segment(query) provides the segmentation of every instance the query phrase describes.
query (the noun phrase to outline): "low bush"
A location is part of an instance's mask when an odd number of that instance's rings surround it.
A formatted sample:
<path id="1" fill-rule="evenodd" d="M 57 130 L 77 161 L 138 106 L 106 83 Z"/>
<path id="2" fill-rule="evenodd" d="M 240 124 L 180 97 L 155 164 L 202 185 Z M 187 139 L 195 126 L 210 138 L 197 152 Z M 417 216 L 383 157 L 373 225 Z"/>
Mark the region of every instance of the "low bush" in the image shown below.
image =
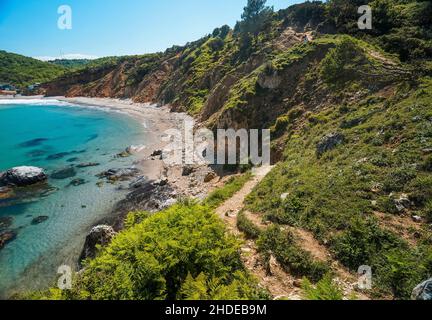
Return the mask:
<path id="1" fill-rule="evenodd" d="M 329 266 L 324 262 L 314 260 L 310 253 L 305 251 L 295 243 L 294 235 L 289 232 L 284 232 L 277 226 L 272 226 L 262 233 L 257 242 L 259 250 L 262 254 L 267 264 L 269 263 L 270 255 L 273 254 L 278 262 L 289 272 L 297 276 L 304 276 L 314 282 L 321 280 L 326 273 L 329 272 Z"/>
<path id="2" fill-rule="evenodd" d="M 240 231 L 244 232 L 248 239 L 258 239 L 261 234 L 261 232 L 260 228 L 255 225 L 254 223 L 247 219 L 247 218 L 244 212 L 240 212 L 238 215 L 237 220 L 237 226 Z"/>
<path id="3" fill-rule="evenodd" d="M 343 299 L 343 291 L 333 280 L 331 274 L 326 274 L 315 286 L 307 279 L 303 279 L 302 284 L 302 288 L 304 293 L 304 297 L 308 300 L 330 300 L 334 301 Z"/>

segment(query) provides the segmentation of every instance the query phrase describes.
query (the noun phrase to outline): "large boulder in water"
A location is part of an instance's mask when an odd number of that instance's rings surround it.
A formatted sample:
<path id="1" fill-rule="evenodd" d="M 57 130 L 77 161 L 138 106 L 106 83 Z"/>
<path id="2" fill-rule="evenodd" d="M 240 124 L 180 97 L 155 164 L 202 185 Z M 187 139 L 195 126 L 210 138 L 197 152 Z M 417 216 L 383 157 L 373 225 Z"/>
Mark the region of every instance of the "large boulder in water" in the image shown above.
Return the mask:
<path id="1" fill-rule="evenodd" d="M 420 284 L 413 290 L 412 297 L 413 300 L 432 300 L 432 278 Z"/>
<path id="2" fill-rule="evenodd" d="M 79 262 L 81 262 L 86 259 L 95 259 L 97 252 L 97 245 L 104 246 L 108 245 L 116 234 L 116 233 L 112 227 L 107 225 L 100 225 L 93 227 L 89 234 L 87 235 L 83 250 L 81 254 Z"/>
<path id="3" fill-rule="evenodd" d="M 47 181 L 47 176 L 43 169 L 37 167 L 25 166 L 17 167 L 8 170 L 0 175 L 0 185 L 7 186 L 14 186 L 21 187 L 28 186 L 42 182 Z"/>

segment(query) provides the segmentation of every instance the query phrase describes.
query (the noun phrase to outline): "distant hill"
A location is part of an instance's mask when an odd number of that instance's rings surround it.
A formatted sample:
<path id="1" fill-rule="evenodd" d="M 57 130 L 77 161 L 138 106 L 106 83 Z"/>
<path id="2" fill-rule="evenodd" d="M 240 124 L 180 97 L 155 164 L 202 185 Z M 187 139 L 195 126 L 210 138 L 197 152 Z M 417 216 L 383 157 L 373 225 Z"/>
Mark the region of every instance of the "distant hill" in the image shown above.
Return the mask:
<path id="1" fill-rule="evenodd" d="M 57 77 L 64 74 L 67 70 L 65 67 L 57 65 L 16 54 L 11 53 L 4 51 L 0 51 L 0 83 L 5 83 L 14 85 L 18 87 L 23 87 L 35 83 L 41 83 L 53 80 Z"/>
<path id="2" fill-rule="evenodd" d="M 60 66 L 70 69 L 78 69 L 83 67 L 90 63 L 93 60 L 87 59 L 55 59 L 57 60 L 52 60 L 48 61 L 49 63 Z"/>

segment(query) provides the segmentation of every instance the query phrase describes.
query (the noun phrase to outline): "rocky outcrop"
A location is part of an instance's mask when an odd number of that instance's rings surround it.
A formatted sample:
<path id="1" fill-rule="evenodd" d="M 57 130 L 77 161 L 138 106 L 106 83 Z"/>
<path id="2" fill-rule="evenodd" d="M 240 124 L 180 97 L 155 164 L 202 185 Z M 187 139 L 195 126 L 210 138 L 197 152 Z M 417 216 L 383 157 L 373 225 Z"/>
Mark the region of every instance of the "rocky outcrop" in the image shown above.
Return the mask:
<path id="1" fill-rule="evenodd" d="M 9 170 L 0 175 L 0 185 L 7 186 L 12 186 L 21 187 L 33 185 L 42 182 L 46 181 L 48 178 L 43 169 L 37 167 L 24 166 L 20 167 L 16 167 Z"/>
<path id="2" fill-rule="evenodd" d="M 432 300 L 432 278 L 418 285 L 413 291 L 411 296 L 412 300 Z"/>
<path id="3" fill-rule="evenodd" d="M 316 152 L 319 159 L 324 153 L 325 153 L 335 148 L 339 145 L 345 142 L 345 136 L 341 133 L 339 133 L 335 132 L 337 133 L 332 133 L 328 134 L 321 138 L 316 147 Z"/>
<path id="4" fill-rule="evenodd" d="M 194 166 L 190 165 L 185 165 L 182 169 L 182 176 L 188 176 L 192 174 L 196 169 Z"/>
<path id="5" fill-rule="evenodd" d="M 94 259 L 97 254 L 97 246 L 105 246 L 109 244 L 116 234 L 116 233 L 112 227 L 107 225 L 100 225 L 93 227 L 89 234 L 87 235 L 84 246 L 83 250 L 80 257 L 79 262 L 81 265 L 81 262 L 87 259 Z"/>

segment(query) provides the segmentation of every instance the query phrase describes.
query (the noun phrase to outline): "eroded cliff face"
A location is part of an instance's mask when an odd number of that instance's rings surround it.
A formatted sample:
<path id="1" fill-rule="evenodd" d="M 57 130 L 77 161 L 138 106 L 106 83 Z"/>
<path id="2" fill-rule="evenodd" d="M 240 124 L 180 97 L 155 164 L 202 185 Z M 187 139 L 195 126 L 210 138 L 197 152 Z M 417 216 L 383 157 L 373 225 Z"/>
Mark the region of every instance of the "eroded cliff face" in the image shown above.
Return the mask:
<path id="1" fill-rule="evenodd" d="M 69 97 L 85 96 L 96 97 L 130 98 L 136 102 L 147 102 L 171 105 L 173 111 L 185 111 L 194 115 L 203 122 L 224 127 L 263 127 L 275 120 L 279 115 L 286 111 L 281 101 L 294 92 L 300 77 L 309 64 L 309 60 L 298 66 L 269 76 L 260 75 L 255 85 L 262 90 L 257 97 L 245 97 L 250 107 L 245 118 L 240 110 L 224 110 L 232 95 L 233 88 L 251 74 L 257 72 L 272 56 L 285 51 L 301 43 L 305 34 L 296 32 L 291 28 L 286 28 L 278 36 L 248 58 L 243 60 L 237 58 L 238 53 L 233 37 L 223 40 L 220 48 L 214 44 L 215 38 L 206 38 L 183 48 L 175 53 L 161 55 L 145 72 L 136 72 L 141 68 L 142 59 L 135 57 L 121 61 L 118 64 L 85 69 L 58 79 L 43 86 L 46 96 L 63 95 Z"/>
<path id="2" fill-rule="evenodd" d="M 112 65 L 86 69 L 80 71 L 46 84 L 43 87 L 47 96 L 55 96 L 60 95 L 70 97 L 76 97 L 80 96 L 93 97 L 130 98 L 137 102 L 158 102 L 158 97 L 162 84 L 166 81 L 173 69 L 173 63 L 176 59 L 158 60 L 159 65 L 145 75 L 138 81 L 132 78 L 132 73 L 140 67 L 141 60 L 136 58 L 132 58 L 129 60 L 123 61 L 116 65 Z"/>
<path id="3" fill-rule="evenodd" d="M 44 85 L 45 93 L 50 96 L 61 95 L 69 97 L 83 96 L 96 97 L 129 98 L 136 102 L 169 105 L 173 111 L 187 112 L 199 120 L 201 126 L 205 126 L 213 130 L 220 128 L 247 129 L 272 129 L 272 134 L 274 161 L 280 158 L 287 136 L 287 126 L 299 127 L 307 121 L 311 114 L 316 114 L 321 110 L 365 97 L 379 91 L 393 82 L 385 81 L 385 77 L 373 79 L 374 87 L 368 85 L 368 71 L 371 64 L 375 71 L 379 71 L 384 61 L 389 66 L 389 61 L 366 46 L 347 36 L 336 36 L 320 34 L 313 32 L 299 32 L 290 27 L 277 27 L 268 39 L 261 40 L 261 44 L 243 57 L 239 40 L 232 32 L 224 38 L 209 36 L 180 48 L 174 48 L 162 54 L 128 57 L 121 59 L 118 63 L 86 69 Z M 355 61 L 357 69 L 364 70 L 363 74 L 348 70 L 352 62 L 349 55 L 340 55 L 348 58 L 335 73 L 347 74 L 342 87 L 335 86 L 338 79 L 331 79 L 331 75 L 323 75 L 323 69 L 334 68 L 329 60 L 336 50 L 346 50 L 361 58 Z M 392 61 L 392 68 L 397 66 L 397 62 Z"/>

